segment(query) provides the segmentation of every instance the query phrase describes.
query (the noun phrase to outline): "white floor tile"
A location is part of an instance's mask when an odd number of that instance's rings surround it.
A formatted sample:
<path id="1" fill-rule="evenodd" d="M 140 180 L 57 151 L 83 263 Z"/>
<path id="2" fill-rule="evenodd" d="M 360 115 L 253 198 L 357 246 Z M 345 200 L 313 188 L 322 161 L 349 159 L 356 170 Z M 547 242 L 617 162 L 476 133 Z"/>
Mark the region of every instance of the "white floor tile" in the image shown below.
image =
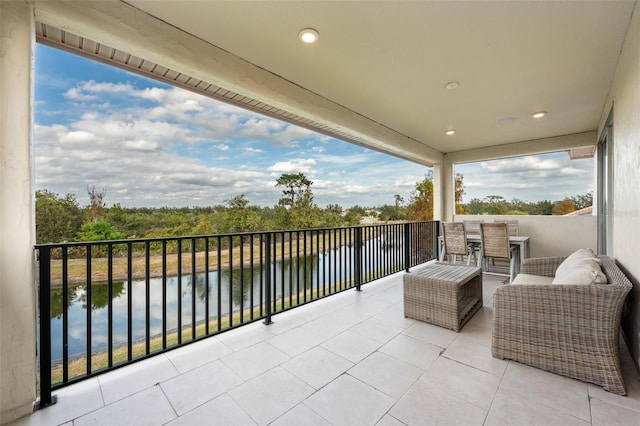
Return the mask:
<path id="1" fill-rule="evenodd" d="M 248 380 L 290 359 L 288 355 L 266 342 L 262 342 L 250 347 L 222 358 L 222 361 L 244 380 Z"/>
<path id="2" fill-rule="evenodd" d="M 422 381 L 418 381 L 394 406 L 388 414 L 408 425 L 422 425 L 426 424 L 441 425 L 458 425 L 465 426 L 482 425 L 486 415 L 486 411 L 455 396 L 445 392 Z"/>
<path id="3" fill-rule="evenodd" d="M 395 287 L 379 292 L 372 296 L 374 298 L 388 303 L 393 304 L 403 301 L 403 288 L 400 286 L 395 286 Z"/>
<path id="4" fill-rule="evenodd" d="M 324 342 L 324 338 L 300 327 L 298 327 L 274 337 L 270 338 L 267 343 L 269 343 L 292 357 L 294 357 Z"/>
<path id="5" fill-rule="evenodd" d="M 226 393 L 217 398 L 199 407 L 168 423 L 167 426 L 246 426 L 257 425 L 242 408 L 230 397 Z"/>
<path id="6" fill-rule="evenodd" d="M 412 337 L 400 334 L 379 349 L 379 352 L 381 352 L 418 367 L 424 370 L 440 356 L 444 349 L 440 347 Z"/>
<path id="7" fill-rule="evenodd" d="M 218 360 L 161 383 L 161 387 L 177 413 L 181 415 L 211 400 L 234 387 L 243 383 L 244 381 L 222 362 Z"/>
<path id="8" fill-rule="evenodd" d="M 39 410 L 30 415 L 17 420 L 8 425 L 14 426 L 39 425 L 56 425 L 61 424 L 96 410 L 104 406 L 103 399 L 97 377 L 59 390 L 52 393 L 58 398 L 58 403 Z"/>
<path id="9" fill-rule="evenodd" d="M 371 318 L 357 325 L 350 330 L 361 334 L 367 337 L 382 343 L 386 343 L 387 342 L 402 332 L 404 328 L 396 325 L 387 323 L 375 318 Z"/>
<path id="10" fill-rule="evenodd" d="M 274 335 L 268 330 L 270 329 L 263 327 L 257 323 L 253 323 L 239 328 L 240 329 L 225 332 L 216 336 L 219 341 L 223 343 L 234 351 L 238 351 L 269 339 Z"/>
<path id="11" fill-rule="evenodd" d="M 400 309 L 396 309 L 396 305 L 379 313 L 372 318 L 373 319 L 379 320 L 384 323 L 400 327 L 405 330 L 417 322 L 417 320 L 410 318 L 404 317 L 404 306 L 402 302 L 400 302 Z"/>
<path id="12" fill-rule="evenodd" d="M 377 424 L 376 422 L 376 426 L 403 426 L 406 424 L 404 423 L 403 423 L 399 420 L 388 414 L 387 413 Z"/>
<path id="13" fill-rule="evenodd" d="M 497 376 L 502 377 L 508 365 L 508 361 L 493 358 L 491 354 L 491 348 L 483 345 L 478 344 L 473 340 L 466 338 L 462 336 L 458 336 L 447 348 L 443 354 L 444 357 L 479 369 Z"/>
<path id="14" fill-rule="evenodd" d="M 406 363 L 388 355 L 379 352 L 375 352 L 352 368 L 347 373 L 353 376 L 376 389 L 381 391 L 395 399 L 399 399 L 418 379 L 422 375 L 423 370 L 410 364 Z"/>
<path id="15" fill-rule="evenodd" d="M 511 392 L 506 389 L 500 389 L 497 394 L 487 417 L 485 424 L 487 426 L 532 425 L 549 426 L 577 426 L 588 425 L 589 422 L 555 409 L 529 398 L 524 394 Z"/>
<path id="16" fill-rule="evenodd" d="M 177 376 L 179 372 L 164 354 L 112 371 L 98 377 L 103 395 L 105 404 L 110 404 L 168 379 Z"/>
<path id="17" fill-rule="evenodd" d="M 324 418 L 334 425 L 375 425 L 384 415 L 394 402 L 392 398 L 348 375 L 344 374 L 308 398 L 304 403 Z"/>
<path id="18" fill-rule="evenodd" d="M 353 363 L 345 359 L 322 347 L 315 347 L 291 360 L 282 364 L 283 367 L 314 388 L 319 389 L 340 375 L 353 366 Z"/>
<path id="19" fill-rule="evenodd" d="M 635 426 L 640 425 L 640 412 L 631 410 L 619 406 L 610 404 L 594 398 L 591 402 L 592 426 Z"/>
<path id="20" fill-rule="evenodd" d="M 527 398 L 532 402 L 536 402 L 583 420 L 590 421 L 588 386 L 586 383 L 568 378 L 512 361 L 510 361 L 505 372 L 500 389 L 512 394 L 517 393 Z"/>
<path id="21" fill-rule="evenodd" d="M 271 426 L 332 426 L 329 422 L 316 413 L 310 408 L 303 404 L 299 404 L 272 423 Z"/>
<path id="22" fill-rule="evenodd" d="M 158 386 L 155 386 L 140 392 L 74 420 L 74 426 L 97 425 L 103 425 L 108 426 L 119 425 L 154 426 L 163 424 L 177 417 L 169 402 L 161 390 Z"/>
<path id="23" fill-rule="evenodd" d="M 445 348 L 454 340 L 457 334 L 452 330 L 441 327 L 421 321 L 415 321 L 417 322 L 403 332 L 405 335 L 426 341 L 427 342 L 440 347 Z"/>
<path id="24" fill-rule="evenodd" d="M 170 351 L 165 354 L 180 373 L 186 372 L 210 362 L 214 361 L 232 352 L 231 349 L 222 343 L 215 337 L 211 337 L 202 341 L 195 343 Z"/>
<path id="25" fill-rule="evenodd" d="M 347 330 L 359 322 L 357 320 L 345 318 L 334 313 L 323 316 L 305 324 L 300 327 L 314 334 L 322 337 L 326 339 L 333 337 Z"/>
<path id="26" fill-rule="evenodd" d="M 312 388 L 281 367 L 277 367 L 239 386 L 228 392 L 235 402 L 247 412 L 255 422 L 261 425 L 266 425 L 290 410 L 314 392 Z"/>
<path id="27" fill-rule="evenodd" d="M 443 392 L 447 393 L 485 410 L 488 410 L 491 405 L 492 400 L 500 384 L 501 378 L 486 372 L 446 358 L 440 357 L 430 365 L 419 381 L 427 383 Z"/>
<path id="28" fill-rule="evenodd" d="M 272 320 L 271 324 L 267 325 L 261 323 L 261 326 L 274 335 L 278 335 L 303 325 L 313 319 L 305 317 L 302 313 L 296 311 L 303 309 L 305 307 L 299 307 L 292 311 L 285 312 L 272 316 Z"/>
<path id="29" fill-rule="evenodd" d="M 359 362 L 380 347 L 381 343 L 351 331 L 347 331 L 326 341 L 321 346 L 347 359 L 352 362 Z"/>
<path id="30" fill-rule="evenodd" d="M 627 376 L 624 377 L 625 386 L 627 391 L 627 396 L 622 396 L 606 391 L 600 386 L 589 384 L 588 389 L 592 402 L 594 398 L 610 404 L 614 405 L 635 411 L 639 413 L 638 415 L 640 418 L 640 381 L 633 377 Z"/>

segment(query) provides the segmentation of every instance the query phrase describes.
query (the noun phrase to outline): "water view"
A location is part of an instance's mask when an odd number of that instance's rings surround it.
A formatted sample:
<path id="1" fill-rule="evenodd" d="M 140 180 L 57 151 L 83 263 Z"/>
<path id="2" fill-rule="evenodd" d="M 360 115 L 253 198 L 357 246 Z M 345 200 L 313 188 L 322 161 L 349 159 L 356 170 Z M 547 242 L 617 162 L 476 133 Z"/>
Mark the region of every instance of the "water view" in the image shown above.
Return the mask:
<path id="1" fill-rule="evenodd" d="M 130 292 L 132 306 L 131 325 L 132 342 L 146 339 L 146 310 L 149 305 L 149 324 L 150 336 L 162 336 L 164 312 L 166 308 L 166 334 L 177 330 L 179 317 L 183 328 L 191 325 L 193 317 L 198 324 L 206 321 L 206 305 L 208 300 L 210 320 L 243 310 L 246 322 L 251 307 L 260 307 L 264 302 L 264 288 L 266 269 L 256 266 L 208 272 L 209 289 L 207 293 L 207 273 L 197 273 L 194 280 L 191 274 L 166 278 L 166 306 L 163 302 L 163 278 L 149 279 L 149 296 L 147 301 L 145 280 L 132 280 L 131 284 L 125 281 L 113 283 L 111 293 L 113 347 L 126 345 L 128 341 L 128 301 Z M 345 244 L 338 249 L 322 251 L 316 255 L 296 257 L 272 263 L 270 267 L 275 298 L 294 305 L 303 302 L 311 297 L 311 293 L 328 294 L 338 289 L 350 287 L 354 274 L 354 248 Z M 87 298 L 85 285 L 69 286 L 67 303 L 68 339 L 68 354 L 71 358 L 85 355 L 87 348 Z M 104 351 L 108 346 L 109 289 L 107 283 L 94 283 L 91 287 L 91 352 Z M 52 361 L 62 360 L 63 355 L 63 303 L 62 288 L 56 287 L 51 290 L 51 303 Z M 384 236 L 365 242 L 362 248 L 363 254 L 376 247 L 385 251 L 396 250 L 397 241 L 386 242 Z M 362 274 L 368 274 L 380 268 L 374 257 L 363 256 Z"/>

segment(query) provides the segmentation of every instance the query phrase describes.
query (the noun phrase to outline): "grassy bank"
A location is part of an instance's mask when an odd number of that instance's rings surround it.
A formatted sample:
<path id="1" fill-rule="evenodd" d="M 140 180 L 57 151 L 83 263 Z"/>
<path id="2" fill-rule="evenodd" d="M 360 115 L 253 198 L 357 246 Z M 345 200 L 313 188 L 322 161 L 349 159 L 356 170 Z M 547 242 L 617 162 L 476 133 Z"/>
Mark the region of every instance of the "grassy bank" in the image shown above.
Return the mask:
<path id="1" fill-rule="evenodd" d="M 206 272 L 206 252 L 202 250 L 196 252 L 194 257 L 191 251 L 178 255 L 178 253 L 167 253 L 164 266 L 162 254 L 150 254 L 148 266 L 143 252 L 136 252 L 132 255 L 131 264 L 131 275 L 135 280 L 147 277 L 147 268 L 150 277 L 162 277 L 164 267 L 168 276 L 177 275 L 179 262 L 183 274 L 191 274 L 194 260 L 196 273 Z M 299 255 L 303 256 L 316 255 L 322 250 L 331 250 L 345 244 L 345 239 L 353 241 L 352 230 L 349 230 L 349 235 L 343 238 L 340 245 L 334 238 L 329 239 L 323 234 L 306 238 L 306 240 L 295 240 L 277 243 L 274 257 L 276 261 Z M 237 246 L 232 249 L 224 248 L 220 250 L 220 257 L 217 249 L 208 251 L 208 263 L 210 271 L 215 271 L 219 266 L 225 269 L 230 267 L 237 268 L 241 267 L 240 258 L 241 248 Z M 87 261 L 83 258 L 69 258 L 66 267 L 67 282 L 71 284 L 85 283 L 87 279 Z M 92 257 L 90 264 L 92 282 L 98 282 L 107 281 L 109 277 L 109 266 L 107 257 Z M 128 258 L 122 255 L 112 256 L 112 280 L 117 281 L 126 281 L 129 273 Z M 261 245 L 257 243 L 242 245 L 242 265 L 259 264 Z M 51 259 L 51 286 L 61 285 L 63 276 L 63 263 L 61 259 Z M 142 243 L 137 243 L 136 248 Z"/>

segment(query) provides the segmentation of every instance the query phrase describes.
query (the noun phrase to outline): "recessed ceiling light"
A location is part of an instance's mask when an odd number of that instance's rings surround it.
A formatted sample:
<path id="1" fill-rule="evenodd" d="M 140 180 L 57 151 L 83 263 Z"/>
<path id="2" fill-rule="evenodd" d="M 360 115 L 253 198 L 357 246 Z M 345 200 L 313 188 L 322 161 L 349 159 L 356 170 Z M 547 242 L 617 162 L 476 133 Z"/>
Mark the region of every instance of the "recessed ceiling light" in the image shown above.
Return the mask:
<path id="1" fill-rule="evenodd" d="M 309 28 L 304 28 L 306 29 L 302 29 L 299 33 L 298 36 L 301 41 L 305 43 L 312 43 L 316 42 L 319 38 L 319 34 L 315 29 Z"/>
<path id="2" fill-rule="evenodd" d="M 450 136 L 455 134 L 456 132 L 456 130 L 452 129 L 445 131 L 445 134 Z"/>
<path id="3" fill-rule="evenodd" d="M 544 117 L 547 113 L 546 111 L 541 111 L 533 113 L 530 115 L 534 118 L 540 118 Z"/>
<path id="4" fill-rule="evenodd" d="M 444 87 L 449 90 L 452 90 L 458 88 L 460 84 L 459 82 L 451 81 L 453 82 L 448 82 Z"/>

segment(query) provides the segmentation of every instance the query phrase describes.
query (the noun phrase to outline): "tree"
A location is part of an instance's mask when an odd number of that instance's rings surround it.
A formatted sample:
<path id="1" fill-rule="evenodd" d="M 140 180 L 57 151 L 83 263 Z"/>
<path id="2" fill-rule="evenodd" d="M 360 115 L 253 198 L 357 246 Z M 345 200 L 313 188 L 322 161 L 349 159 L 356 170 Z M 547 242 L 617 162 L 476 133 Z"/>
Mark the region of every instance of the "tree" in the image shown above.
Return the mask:
<path id="1" fill-rule="evenodd" d="M 308 180 L 302 172 L 297 174 L 283 174 L 277 179 L 276 187 L 284 187 L 283 192 L 284 197 L 280 199 L 279 204 L 285 206 L 293 207 L 302 200 L 311 198 L 313 198 L 310 194 L 310 187 L 313 183 L 312 181 Z"/>
<path id="2" fill-rule="evenodd" d="M 507 201 L 501 196 L 493 195 L 489 195 L 483 200 L 485 205 L 485 213 L 493 215 L 503 215 L 508 212 L 509 208 Z"/>
<path id="3" fill-rule="evenodd" d="M 553 208 L 553 203 L 548 200 L 543 200 L 530 205 L 529 209 L 528 214 L 533 215 L 551 215 Z"/>
<path id="4" fill-rule="evenodd" d="M 553 208 L 552 213 L 554 215 L 564 215 L 572 212 L 576 210 L 575 206 L 573 201 L 569 199 L 565 199 L 565 200 L 557 202 L 555 204 Z"/>
<path id="5" fill-rule="evenodd" d="M 104 188 L 100 191 L 96 190 L 95 186 L 91 187 L 87 186 L 87 191 L 90 199 L 90 203 L 87 209 L 87 221 L 91 222 L 95 222 L 99 221 L 103 219 L 104 209 L 105 207 L 104 200 L 106 196 L 106 191 Z"/>
<path id="6" fill-rule="evenodd" d="M 282 174 L 276 183 L 276 187 L 284 187 L 283 193 L 284 197 L 279 200 L 279 205 L 278 214 L 280 218 L 279 223 L 281 226 L 291 228 L 308 228 L 317 227 L 319 224 L 320 209 L 313 203 L 313 194 L 310 188 L 313 183 L 302 173 L 296 174 Z"/>
<path id="7" fill-rule="evenodd" d="M 406 214 L 405 209 L 395 206 L 386 204 L 378 207 L 379 214 L 378 212 L 378 218 L 383 221 L 396 220 L 402 220 L 406 218 Z"/>
<path id="8" fill-rule="evenodd" d="M 590 193 L 574 196 L 569 198 L 574 204 L 576 210 L 579 210 L 593 205 L 593 192 L 588 192 Z"/>
<path id="9" fill-rule="evenodd" d="M 398 218 L 400 215 L 400 209 L 401 205 L 404 201 L 403 197 L 401 195 L 397 194 L 394 195 L 395 201 L 395 208 L 396 212 L 395 216 Z"/>
<path id="10" fill-rule="evenodd" d="M 462 203 L 462 197 L 465 193 L 464 186 L 464 181 L 463 183 L 464 176 L 458 172 L 455 176 L 455 214 L 465 214 L 464 206 Z"/>
<path id="11" fill-rule="evenodd" d="M 73 241 L 83 222 L 84 214 L 82 210 L 77 203 L 75 195 L 71 194 L 61 197 L 57 194 L 44 190 L 38 190 L 36 193 L 36 242 L 40 244 L 45 243 L 57 243 L 65 241 Z"/>
<path id="12" fill-rule="evenodd" d="M 78 233 L 79 241 L 102 241 L 123 239 L 124 235 L 120 232 L 114 229 L 108 222 L 102 221 L 98 221 L 96 222 L 85 222 Z"/>
<path id="13" fill-rule="evenodd" d="M 243 194 L 224 201 L 228 204 L 228 208 L 223 217 L 222 228 L 223 232 L 233 233 L 244 232 L 249 232 L 258 230 L 260 219 L 256 212 L 252 210 L 249 205 L 249 201 Z"/>
<path id="14" fill-rule="evenodd" d="M 484 204 L 481 199 L 476 198 L 474 198 L 464 205 L 464 210 L 466 214 L 475 215 L 480 215 L 484 213 Z"/>
<path id="15" fill-rule="evenodd" d="M 407 215 L 407 219 L 415 221 L 425 221 L 433 219 L 433 185 L 432 174 L 428 173 L 423 180 L 416 183 L 415 188 L 411 195 L 409 204 L 406 209 Z"/>

